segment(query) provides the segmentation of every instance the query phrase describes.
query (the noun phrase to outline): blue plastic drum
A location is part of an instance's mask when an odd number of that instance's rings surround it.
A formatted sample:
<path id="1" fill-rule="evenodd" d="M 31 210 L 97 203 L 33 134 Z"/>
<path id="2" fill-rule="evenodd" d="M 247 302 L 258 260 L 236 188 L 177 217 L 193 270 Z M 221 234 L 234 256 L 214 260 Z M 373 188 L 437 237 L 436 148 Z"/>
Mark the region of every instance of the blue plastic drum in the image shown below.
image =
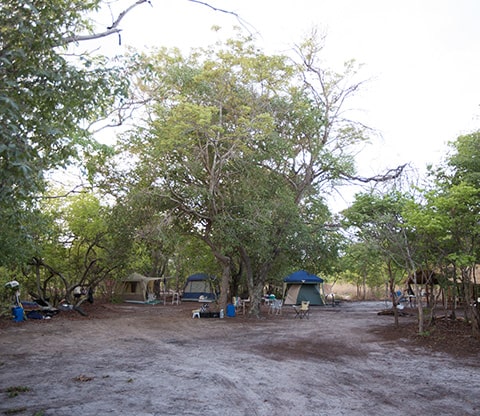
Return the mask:
<path id="1" fill-rule="evenodd" d="M 235 306 L 232 304 L 228 304 L 226 310 L 226 316 L 229 317 L 235 317 Z"/>
<path id="2" fill-rule="evenodd" d="M 20 322 L 24 321 L 24 310 L 22 307 L 18 306 L 12 308 L 13 320 L 16 322 Z"/>

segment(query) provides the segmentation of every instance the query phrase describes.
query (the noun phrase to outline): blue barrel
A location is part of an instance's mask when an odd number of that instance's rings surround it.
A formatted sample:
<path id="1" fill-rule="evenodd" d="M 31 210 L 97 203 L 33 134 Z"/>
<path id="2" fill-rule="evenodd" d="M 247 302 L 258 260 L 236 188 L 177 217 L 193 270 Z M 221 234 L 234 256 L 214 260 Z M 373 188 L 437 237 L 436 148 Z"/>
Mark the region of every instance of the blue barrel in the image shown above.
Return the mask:
<path id="1" fill-rule="evenodd" d="M 232 304 L 227 304 L 226 312 L 226 316 L 229 317 L 235 317 L 235 306 Z"/>
<path id="2" fill-rule="evenodd" d="M 24 321 L 24 311 L 22 307 L 18 306 L 12 308 L 13 320 L 16 322 L 20 322 Z"/>

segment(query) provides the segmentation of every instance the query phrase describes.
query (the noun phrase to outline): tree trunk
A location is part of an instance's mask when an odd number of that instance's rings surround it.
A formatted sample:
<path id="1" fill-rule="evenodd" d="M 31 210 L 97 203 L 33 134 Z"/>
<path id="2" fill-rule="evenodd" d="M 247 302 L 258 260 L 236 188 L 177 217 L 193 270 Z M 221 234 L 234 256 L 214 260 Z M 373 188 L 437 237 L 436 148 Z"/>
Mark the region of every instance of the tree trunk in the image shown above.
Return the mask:
<path id="1" fill-rule="evenodd" d="M 363 291 L 363 298 L 364 302 L 366 300 L 367 282 L 367 275 L 365 272 L 363 275 L 362 285 Z"/>
<path id="2" fill-rule="evenodd" d="M 399 325 L 399 319 L 398 314 L 397 303 L 395 287 L 395 280 L 391 267 L 391 261 L 389 261 L 387 265 L 388 272 L 389 278 L 389 282 L 390 294 L 392 301 L 392 305 L 394 318 L 395 326 L 398 327 Z"/>
<path id="3" fill-rule="evenodd" d="M 229 258 L 224 257 L 220 260 L 222 267 L 222 275 L 220 289 L 219 307 L 225 311 L 228 303 L 229 291 L 230 281 L 231 275 L 230 262 Z"/>
<path id="4" fill-rule="evenodd" d="M 219 308 L 225 311 L 228 303 L 229 291 L 231 276 L 231 258 L 228 256 L 221 253 L 221 248 L 213 243 L 208 236 L 208 226 L 205 234 L 202 239 L 210 248 L 214 256 L 221 266 L 222 272 L 222 276 L 220 286 L 220 297 L 218 301 Z"/>
<path id="5" fill-rule="evenodd" d="M 472 335 L 475 339 L 480 340 L 480 297 L 479 297 L 476 274 L 476 268 L 474 265 L 472 270 L 473 276 L 473 299 L 474 301 L 472 305 L 472 312 L 471 310 L 472 318 Z"/>
<path id="6" fill-rule="evenodd" d="M 261 311 L 261 303 L 264 285 L 258 282 L 254 284 L 253 289 L 250 296 L 251 296 L 251 305 L 250 309 L 249 314 L 256 317 L 260 317 Z"/>
<path id="7" fill-rule="evenodd" d="M 472 335 L 475 339 L 480 340 L 480 306 L 477 301 L 473 303 L 472 307 L 468 306 L 471 308 L 471 317 Z"/>
<path id="8" fill-rule="evenodd" d="M 260 281 L 254 279 L 253 271 L 250 259 L 244 247 L 239 247 L 239 252 L 244 266 L 246 271 L 246 278 L 248 291 L 250 299 L 250 307 L 249 314 L 258 317 L 260 316 L 261 299 L 264 285 L 264 281 L 260 280 Z"/>
<path id="9" fill-rule="evenodd" d="M 230 295 L 233 296 L 241 296 L 241 293 L 239 293 L 240 282 L 243 272 L 243 263 L 241 260 L 238 269 L 236 268 L 234 264 L 231 264 L 231 272 L 230 291 Z M 244 288 L 243 291 L 245 290 Z"/>
<path id="10" fill-rule="evenodd" d="M 40 297 L 42 301 L 45 301 L 45 295 L 43 292 L 41 284 L 40 264 L 38 260 L 35 258 L 34 257 L 35 271 L 36 279 L 37 293 Z"/>
<path id="11" fill-rule="evenodd" d="M 479 309 L 477 304 L 477 300 L 473 298 L 474 295 L 473 286 L 471 282 L 469 269 L 462 269 L 461 271 L 463 290 L 464 296 L 463 300 L 465 307 L 465 315 L 466 319 L 470 322 L 472 330 L 472 336 L 477 339 L 480 339 L 480 322 Z"/>
<path id="12" fill-rule="evenodd" d="M 414 274 L 414 285 L 415 295 L 417 300 L 418 322 L 418 333 L 421 334 L 424 332 L 424 318 L 423 305 L 422 298 L 419 285 L 416 278 L 416 274 Z"/>

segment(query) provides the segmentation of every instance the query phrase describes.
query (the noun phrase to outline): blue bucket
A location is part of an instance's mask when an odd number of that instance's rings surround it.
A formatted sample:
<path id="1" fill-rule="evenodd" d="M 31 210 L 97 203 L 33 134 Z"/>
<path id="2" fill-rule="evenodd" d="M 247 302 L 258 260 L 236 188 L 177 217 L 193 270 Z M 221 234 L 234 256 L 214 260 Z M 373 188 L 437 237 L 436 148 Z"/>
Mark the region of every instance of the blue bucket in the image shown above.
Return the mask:
<path id="1" fill-rule="evenodd" d="M 24 321 L 24 310 L 22 307 L 18 306 L 12 308 L 13 320 L 16 322 L 20 322 Z"/>
<path id="2" fill-rule="evenodd" d="M 226 312 L 226 316 L 229 317 L 235 317 L 235 306 L 232 304 L 227 304 Z"/>

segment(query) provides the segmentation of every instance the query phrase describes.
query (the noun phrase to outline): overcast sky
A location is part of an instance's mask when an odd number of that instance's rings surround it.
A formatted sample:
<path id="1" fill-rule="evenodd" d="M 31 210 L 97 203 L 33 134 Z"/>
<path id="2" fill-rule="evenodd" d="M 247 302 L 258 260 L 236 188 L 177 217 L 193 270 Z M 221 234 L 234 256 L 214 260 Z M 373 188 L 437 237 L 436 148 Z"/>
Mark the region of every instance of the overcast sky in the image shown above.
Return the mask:
<path id="1" fill-rule="evenodd" d="M 371 79 L 355 103 L 361 111 L 358 115 L 361 121 L 378 131 L 379 135 L 358 159 L 360 171 L 365 174 L 377 174 L 381 169 L 410 161 L 420 171 L 429 163 L 436 163 L 447 149 L 446 143 L 461 135 L 480 128 L 480 0 L 475 0 L 206 0 L 213 6 L 238 13 L 247 28 L 258 34 L 258 45 L 270 53 L 284 53 L 301 40 L 314 26 L 327 33 L 325 63 L 333 68 L 351 58 L 363 64 L 362 73 L 365 79 Z M 124 45 L 131 45 L 140 48 L 152 46 L 177 46 L 183 49 L 212 44 L 217 38 L 210 29 L 214 25 L 222 26 L 227 36 L 233 26 L 239 24 L 235 17 L 186 0 L 151 0 L 152 6 L 145 4 L 133 10 L 122 23 L 122 46 L 113 38 L 107 42 L 109 48 L 122 52 Z M 131 5 L 132 0 L 120 0 Z"/>

